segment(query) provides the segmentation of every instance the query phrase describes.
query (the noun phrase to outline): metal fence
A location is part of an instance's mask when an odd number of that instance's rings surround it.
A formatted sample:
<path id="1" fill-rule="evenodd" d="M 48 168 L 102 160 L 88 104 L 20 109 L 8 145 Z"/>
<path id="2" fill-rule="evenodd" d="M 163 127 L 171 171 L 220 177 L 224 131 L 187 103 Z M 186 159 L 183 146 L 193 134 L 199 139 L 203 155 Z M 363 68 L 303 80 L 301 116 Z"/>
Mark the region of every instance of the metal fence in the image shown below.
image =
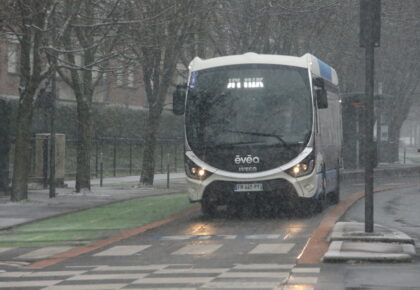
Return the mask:
<path id="1" fill-rule="evenodd" d="M 103 177 L 139 175 L 141 171 L 143 157 L 144 143 L 144 139 L 138 138 L 101 137 L 97 137 L 92 140 L 91 155 L 91 177 L 100 177 L 100 165 L 102 162 L 103 168 Z M 155 173 L 166 173 L 168 168 L 173 172 L 178 172 L 183 170 L 183 138 L 173 138 L 163 139 L 157 139 L 157 145 L 155 151 Z M 76 174 L 77 158 L 77 139 L 66 139 L 65 150 L 65 179 L 74 179 Z M 30 170 L 30 176 L 34 176 L 35 172 L 35 137 L 31 141 L 31 157 L 28 163 Z M 10 154 L 9 173 L 11 174 L 13 165 L 14 141 L 12 138 Z"/>
<path id="2" fill-rule="evenodd" d="M 91 165 L 91 175 L 97 177 L 100 175 L 100 163 L 103 163 L 103 176 L 121 176 L 140 175 L 143 159 L 144 139 L 134 138 L 100 137 L 92 140 Z M 165 173 L 168 165 L 171 171 L 176 172 L 183 169 L 183 139 L 158 139 L 155 154 L 155 172 Z M 66 156 L 65 160 L 66 176 L 70 178 L 75 176 L 76 170 L 76 164 L 77 140 L 70 139 L 66 141 Z"/>

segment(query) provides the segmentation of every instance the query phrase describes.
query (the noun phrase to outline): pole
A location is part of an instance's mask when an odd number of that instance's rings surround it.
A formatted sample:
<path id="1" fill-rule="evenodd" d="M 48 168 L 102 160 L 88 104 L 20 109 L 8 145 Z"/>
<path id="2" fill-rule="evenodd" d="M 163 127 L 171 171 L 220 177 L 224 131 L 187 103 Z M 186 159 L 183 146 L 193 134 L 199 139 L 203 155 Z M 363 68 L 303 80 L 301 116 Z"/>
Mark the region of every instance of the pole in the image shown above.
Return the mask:
<path id="1" fill-rule="evenodd" d="M 116 161 L 117 157 L 117 151 L 116 147 L 117 145 L 117 141 L 116 137 L 114 137 L 113 154 L 113 176 L 116 177 L 116 173 L 117 159 Z"/>
<path id="2" fill-rule="evenodd" d="M 374 204 L 373 197 L 373 186 L 374 180 L 373 165 L 374 149 L 373 151 L 374 144 L 373 139 L 374 117 L 374 105 L 373 101 L 374 95 L 374 44 L 366 46 L 365 88 L 366 96 L 365 123 L 365 196 L 365 232 L 373 232 L 374 217 L 373 216 L 373 208 Z"/>
<path id="3" fill-rule="evenodd" d="M 167 157 L 167 187 L 169 190 L 170 186 L 170 155 L 168 152 Z"/>
<path id="4" fill-rule="evenodd" d="M 364 151 L 365 165 L 365 232 L 369 233 L 373 232 L 374 225 L 373 212 L 374 205 L 373 201 L 374 165 L 375 151 L 373 139 L 374 119 L 374 48 L 379 46 L 380 42 L 381 10 L 381 0 L 360 0 L 360 45 L 365 48 L 365 93 L 366 97 L 365 108 L 365 133 Z"/>
<path id="5" fill-rule="evenodd" d="M 131 177 L 132 173 L 132 144 L 130 140 L 128 140 L 129 144 L 129 174 Z"/>
<path id="6" fill-rule="evenodd" d="M 51 111 L 50 116 L 51 120 L 50 145 L 50 178 L 49 197 L 52 198 L 56 197 L 56 174 L 55 165 L 56 161 L 55 160 L 56 151 L 55 148 L 56 142 L 55 115 L 55 110 L 56 104 L 55 106 L 56 94 L 56 80 L 55 69 L 54 69 L 52 77 L 52 81 L 51 86 L 52 87 L 51 94 Z"/>
<path id="7" fill-rule="evenodd" d="M 42 141 L 43 162 L 43 187 L 45 190 L 48 186 L 48 146 L 48 141 L 49 141 L 47 136 L 45 136 L 45 137 Z"/>
<path id="8" fill-rule="evenodd" d="M 103 185 L 103 154 L 101 149 L 100 156 L 100 187 L 104 186 Z"/>

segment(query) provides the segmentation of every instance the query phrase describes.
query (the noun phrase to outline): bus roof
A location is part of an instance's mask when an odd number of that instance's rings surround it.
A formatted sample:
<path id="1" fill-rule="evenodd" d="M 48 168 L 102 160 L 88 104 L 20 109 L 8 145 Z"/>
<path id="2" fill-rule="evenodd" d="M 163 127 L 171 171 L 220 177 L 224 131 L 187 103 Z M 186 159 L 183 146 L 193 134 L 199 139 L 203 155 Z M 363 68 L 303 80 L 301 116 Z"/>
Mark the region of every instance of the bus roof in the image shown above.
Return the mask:
<path id="1" fill-rule="evenodd" d="M 207 59 L 203 59 L 196 57 L 192 60 L 189 67 L 191 71 L 197 71 L 222 66 L 245 64 L 268 64 L 283 65 L 306 68 L 310 70 L 313 74 L 326 80 L 335 85 L 338 85 L 338 80 L 336 71 L 330 66 L 314 56 L 308 53 L 300 57 L 293 56 L 260 54 L 250 52 L 240 55 L 236 55 L 224 56 Z"/>

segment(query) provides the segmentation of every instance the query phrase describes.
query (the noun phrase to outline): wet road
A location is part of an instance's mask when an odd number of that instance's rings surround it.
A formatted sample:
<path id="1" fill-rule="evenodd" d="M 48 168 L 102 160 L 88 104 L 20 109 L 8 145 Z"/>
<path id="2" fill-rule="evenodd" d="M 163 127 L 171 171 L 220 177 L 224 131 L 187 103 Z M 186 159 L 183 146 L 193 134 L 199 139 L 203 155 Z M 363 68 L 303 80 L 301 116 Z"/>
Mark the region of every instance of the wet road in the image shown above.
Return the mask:
<path id="1" fill-rule="evenodd" d="M 309 217 L 289 216 L 269 218 L 251 214 L 237 217 L 220 216 L 216 218 L 207 218 L 196 212 L 159 227 L 110 245 L 42 269 L 31 269 L 19 267 L 0 267 L 0 288 L 15 289 L 140 289 L 335 289 L 328 286 L 345 287 L 345 277 L 346 267 L 341 265 L 300 264 L 296 262 L 311 235 L 324 215 L 328 213 L 331 207 L 319 214 Z M 365 188 L 362 183 L 342 182 L 342 199 Z M 388 178 L 377 182 L 376 186 L 403 185 L 416 180 L 393 180 Z M 40 258 L 29 253 L 21 253 L 18 261 L 32 262 Z"/>

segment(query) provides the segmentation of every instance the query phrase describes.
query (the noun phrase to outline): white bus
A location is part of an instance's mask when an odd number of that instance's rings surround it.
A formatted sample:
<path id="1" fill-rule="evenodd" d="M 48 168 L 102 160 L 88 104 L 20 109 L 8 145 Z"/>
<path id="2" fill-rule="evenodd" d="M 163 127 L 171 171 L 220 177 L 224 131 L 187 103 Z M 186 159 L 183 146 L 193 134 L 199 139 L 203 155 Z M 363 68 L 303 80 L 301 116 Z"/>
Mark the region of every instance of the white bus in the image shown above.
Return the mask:
<path id="1" fill-rule="evenodd" d="M 173 110 L 176 115 L 185 114 L 185 166 L 190 202 L 201 202 L 203 214 L 214 215 L 220 206 L 234 204 L 238 202 L 256 202 L 268 198 L 271 205 L 285 204 L 299 207 L 307 212 L 319 209 L 325 199 L 336 204 L 339 200 L 339 176 L 342 133 L 340 103 L 338 92 L 338 79 L 335 69 L 308 53 L 300 57 L 246 53 L 245 54 L 220 57 L 203 60 L 197 57 L 190 63 L 188 84 L 178 86 L 174 93 Z"/>

